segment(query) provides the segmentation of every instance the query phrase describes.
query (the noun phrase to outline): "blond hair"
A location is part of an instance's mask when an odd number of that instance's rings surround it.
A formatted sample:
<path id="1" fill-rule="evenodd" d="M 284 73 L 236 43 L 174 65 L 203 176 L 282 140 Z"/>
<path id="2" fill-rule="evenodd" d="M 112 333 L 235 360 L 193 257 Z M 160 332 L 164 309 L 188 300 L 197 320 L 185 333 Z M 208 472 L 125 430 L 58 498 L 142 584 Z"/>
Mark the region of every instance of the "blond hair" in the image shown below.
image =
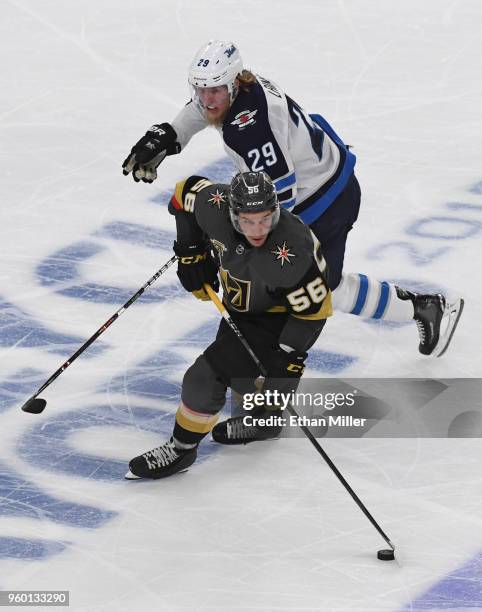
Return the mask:
<path id="1" fill-rule="evenodd" d="M 241 73 L 236 76 L 239 82 L 239 89 L 246 91 L 250 91 L 251 87 L 257 82 L 256 76 L 249 70 L 243 69 Z"/>

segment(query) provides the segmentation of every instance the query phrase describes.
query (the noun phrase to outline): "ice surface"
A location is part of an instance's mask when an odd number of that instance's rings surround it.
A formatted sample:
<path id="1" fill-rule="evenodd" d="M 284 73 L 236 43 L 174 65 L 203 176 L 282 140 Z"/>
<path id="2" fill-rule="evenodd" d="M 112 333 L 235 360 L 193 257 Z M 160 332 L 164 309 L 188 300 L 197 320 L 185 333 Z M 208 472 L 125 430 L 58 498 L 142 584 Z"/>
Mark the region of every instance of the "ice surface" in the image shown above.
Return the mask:
<path id="1" fill-rule="evenodd" d="M 175 181 L 195 172 L 226 181 L 233 170 L 215 133 L 208 130 L 194 138 L 182 155 L 165 160 L 154 185 L 136 184 L 119 169 L 131 146 L 152 123 L 171 120 L 187 99 L 186 68 L 195 50 L 210 37 L 237 40 L 247 66 L 276 81 L 308 111 L 322 113 L 354 148 L 363 195 L 362 213 L 349 239 L 346 269 L 466 298 L 466 308 L 451 349 L 441 360 L 420 357 L 415 327 L 367 323 L 347 315 L 333 316 L 310 355 L 310 376 L 455 378 L 480 376 L 481 301 L 482 157 L 480 142 L 482 5 L 477 1 L 438 0 L 394 2 L 375 0 L 233 2 L 229 0 L 119 3 L 112 1 L 8 0 L 3 3 L 0 30 L 3 92 L 0 101 L 1 166 L 0 349 L 0 589 L 70 589 L 71 609 L 78 611 L 187 610 L 453 611 L 482 609 L 481 558 L 481 447 L 479 439 L 390 440 L 331 439 L 321 443 L 397 546 L 397 563 L 380 563 L 375 551 L 387 547 L 305 439 L 287 439 L 241 448 L 221 448 L 205 440 L 198 461 L 188 472 L 162 482 L 124 482 L 128 459 L 156 445 L 170 433 L 184 370 L 212 339 L 218 317 L 210 304 L 197 303 L 180 289 L 171 269 L 46 391 L 47 409 L 39 417 L 19 412 L 24 401 L 170 257 L 174 225 L 165 205 Z"/>

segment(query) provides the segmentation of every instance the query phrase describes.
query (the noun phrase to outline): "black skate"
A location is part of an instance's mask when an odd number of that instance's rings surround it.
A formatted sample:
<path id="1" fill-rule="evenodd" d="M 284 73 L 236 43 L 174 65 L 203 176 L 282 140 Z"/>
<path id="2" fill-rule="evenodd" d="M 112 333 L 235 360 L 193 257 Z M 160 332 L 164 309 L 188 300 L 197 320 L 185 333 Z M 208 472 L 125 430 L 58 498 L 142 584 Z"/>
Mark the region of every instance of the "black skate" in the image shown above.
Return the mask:
<path id="1" fill-rule="evenodd" d="M 138 479 L 142 478 L 155 479 L 164 478 L 185 470 L 193 464 L 197 456 L 197 447 L 186 450 L 177 449 L 172 438 L 169 441 L 154 449 L 132 459 L 129 463 L 129 470 L 124 477 L 127 479 Z"/>
<path id="2" fill-rule="evenodd" d="M 245 414 L 238 417 L 233 417 L 217 424 L 212 431 L 212 436 L 213 440 L 221 444 L 230 445 L 237 445 L 277 438 L 282 430 L 282 425 L 278 423 L 283 419 L 281 411 L 264 411 L 264 410 Z M 272 417 L 273 424 L 269 425 L 250 424 L 252 420 L 255 424 L 258 418 L 266 419 Z M 248 424 L 243 421 L 247 418 Z"/>
<path id="3" fill-rule="evenodd" d="M 452 303 L 448 303 L 442 294 L 432 294 L 422 295 L 397 287 L 397 294 L 400 299 L 412 301 L 414 308 L 414 319 L 417 325 L 420 339 L 419 352 L 425 355 L 440 357 L 445 353 L 449 346 L 463 310 L 465 300 L 459 299 Z"/>

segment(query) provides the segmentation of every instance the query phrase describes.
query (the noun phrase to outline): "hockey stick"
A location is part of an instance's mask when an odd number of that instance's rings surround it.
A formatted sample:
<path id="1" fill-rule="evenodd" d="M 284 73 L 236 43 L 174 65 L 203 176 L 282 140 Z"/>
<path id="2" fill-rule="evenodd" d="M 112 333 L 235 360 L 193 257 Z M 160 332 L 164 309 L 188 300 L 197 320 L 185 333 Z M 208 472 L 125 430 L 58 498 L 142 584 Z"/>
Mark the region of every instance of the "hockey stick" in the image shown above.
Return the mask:
<path id="1" fill-rule="evenodd" d="M 35 414 L 40 414 L 45 408 L 47 403 L 46 400 L 36 397 L 41 393 L 53 382 L 57 379 L 64 370 L 70 365 L 130 306 L 143 294 L 146 289 L 150 286 L 178 259 L 175 254 L 118 310 L 55 372 L 21 407 L 24 412 Z"/>
<path id="2" fill-rule="evenodd" d="M 296 418 L 300 428 L 337 477 L 341 483 L 371 523 L 386 542 L 394 553 L 395 547 L 383 530 L 351 487 L 330 458 L 307 427 L 300 423 L 299 415 L 289 403 L 287 409 L 290 414 Z M 219 298 L 210 285 L 204 283 L 204 287 L 210 298 L 214 303 L 224 319 L 240 340 L 252 358 L 259 369 L 265 379 L 268 373 L 253 351 L 237 326 L 230 316 L 227 310 Z M 386 553 L 390 551 L 378 551 L 378 558 L 382 559 L 381 553 Z M 394 558 L 393 555 L 390 560 Z"/>

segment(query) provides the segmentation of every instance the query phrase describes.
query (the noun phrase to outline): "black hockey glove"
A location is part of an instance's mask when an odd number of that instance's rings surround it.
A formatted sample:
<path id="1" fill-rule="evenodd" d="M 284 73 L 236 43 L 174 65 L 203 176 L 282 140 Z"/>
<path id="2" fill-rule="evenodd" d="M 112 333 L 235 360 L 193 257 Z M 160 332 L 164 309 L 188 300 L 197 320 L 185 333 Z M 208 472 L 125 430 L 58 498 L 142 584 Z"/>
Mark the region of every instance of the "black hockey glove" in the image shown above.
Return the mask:
<path id="1" fill-rule="evenodd" d="M 186 291 L 191 292 L 199 299 L 206 301 L 210 299 L 203 287 L 204 283 L 210 284 L 216 292 L 219 290 L 218 269 L 216 264 L 206 245 L 192 244 L 181 244 L 175 241 L 173 249 L 178 258 L 178 269 L 177 274 L 182 285 Z"/>
<path id="2" fill-rule="evenodd" d="M 269 365 L 267 374 L 269 378 L 285 379 L 286 378 L 297 379 L 302 376 L 304 369 L 304 362 L 307 357 L 308 353 L 304 352 L 298 352 L 294 350 L 290 352 L 288 352 L 280 348 L 276 352 L 274 357 Z"/>
<path id="3" fill-rule="evenodd" d="M 141 181 L 148 183 L 152 183 L 157 177 L 157 168 L 167 155 L 172 155 L 180 152 L 180 144 L 176 141 L 177 135 L 173 127 L 168 123 L 163 123 L 159 125 L 153 125 L 139 141 L 134 145 L 129 155 L 122 164 L 123 174 L 127 175 L 131 172 L 135 182 Z"/>
<path id="4" fill-rule="evenodd" d="M 276 390 L 281 393 L 294 393 L 298 387 L 302 375 L 304 370 L 304 362 L 307 356 L 307 352 L 298 352 L 294 350 L 289 353 L 281 348 L 278 348 L 273 357 L 266 365 L 267 369 L 267 376 L 263 388 L 263 392 L 272 391 Z"/>

